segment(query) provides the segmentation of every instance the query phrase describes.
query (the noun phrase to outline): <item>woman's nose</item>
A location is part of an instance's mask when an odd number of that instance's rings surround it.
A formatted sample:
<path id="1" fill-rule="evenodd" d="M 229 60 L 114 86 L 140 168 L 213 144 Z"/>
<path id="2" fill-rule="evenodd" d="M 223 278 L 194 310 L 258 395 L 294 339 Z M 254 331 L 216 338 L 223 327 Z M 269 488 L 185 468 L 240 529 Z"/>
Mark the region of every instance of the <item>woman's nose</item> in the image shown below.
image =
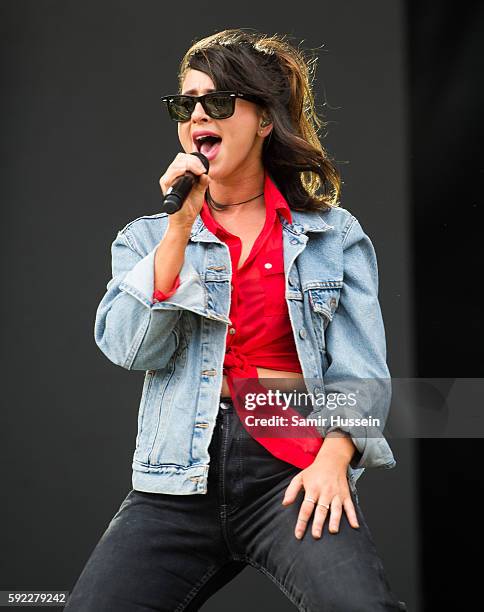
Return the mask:
<path id="1" fill-rule="evenodd" d="M 207 115 L 201 103 L 202 102 L 197 102 L 192 114 L 192 119 L 198 119 L 202 118 L 207 117 Z"/>

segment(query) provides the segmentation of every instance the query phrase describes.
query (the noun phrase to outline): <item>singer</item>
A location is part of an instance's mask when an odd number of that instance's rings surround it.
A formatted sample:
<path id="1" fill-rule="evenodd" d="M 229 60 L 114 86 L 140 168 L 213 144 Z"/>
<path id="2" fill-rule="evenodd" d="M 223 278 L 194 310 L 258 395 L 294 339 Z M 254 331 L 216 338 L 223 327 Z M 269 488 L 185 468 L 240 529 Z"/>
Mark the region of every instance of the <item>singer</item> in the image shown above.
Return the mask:
<path id="1" fill-rule="evenodd" d="M 314 422 L 323 423 L 303 437 L 264 436 L 243 424 L 244 414 L 236 399 L 238 383 L 275 379 L 305 384 L 312 394 L 341 392 L 340 380 L 350 377 L 380 381 L 389 380 L 374 247 L 355 216 L 339 205 L 340 176 L 317 136 L 322 122 L 315 109 L 312 81 L 314 62 L 280 35 L 270 36 L 246 29 L 227 29 L 195 42 L 180 62 L 178 93 L 165 92 L 161 102 L 168 121 L 176 122 L 181 149 L 160 177 L 162 197 L 174 192 L 180 177 L 192 177 L 189 190 L 178 194 L 175 209 L 134 219 L 118 232 L 112 246 L 112 275 L 96 313 L 95 342 L 110 361 L 126 369 L 144 371 L 133 463 L 133 486 L 93 551 L 73 589 L 65 610 L 83 612 L 194 611 L 249 564 L 266 575 L 301 612 L 407 610 L 391 590 L 360 505 L 355 482 L 366 468 L 392 468 L 397 463 L 385 438 L 372 427 L 351 424 L 370 415 L 380 394 L 372 396 L 370 406 L 338 407 L 329 415 L 342 418 L 333 426 L 321 407 L 313 411 Z M 384 421 L 389 408 L 389 397 L 383 392 L 378 416 Z M 248 593 L 247 605 L 259 610 L 256 593 Z M 281 413 L 290 420 L 297 413 L 290 408 Z"/>

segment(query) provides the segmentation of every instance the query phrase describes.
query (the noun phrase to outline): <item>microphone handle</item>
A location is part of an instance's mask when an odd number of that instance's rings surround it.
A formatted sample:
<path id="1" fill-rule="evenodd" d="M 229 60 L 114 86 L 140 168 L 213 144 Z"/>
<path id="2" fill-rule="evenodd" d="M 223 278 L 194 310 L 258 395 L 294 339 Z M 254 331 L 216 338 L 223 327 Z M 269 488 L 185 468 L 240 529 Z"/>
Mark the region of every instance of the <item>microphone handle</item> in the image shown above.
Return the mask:
<path id="1" fill-rule="evenodd" d="M 185 200 L 188 196 L 195 183 L 199 181 L 199 176 L 187 170 L 181 177 L 177 179 L 173 185 L 169 188 L 164 196 L 161 207 L 161 212 L 167 212 L 169 215 L 180 210 Z M 209 160 L 205 155 L 199 152 L 192 152 L 191 154 L 199 158 L 203 164 L 206 170 L 205 174 L 208 174 L 209 170 Z"/>
<path id="2" fill-rule="evenodd" d="M 177 179 L 173 185 L 168 189 L 164 197 L 161 207 L 160 212 L 167 212 L 168 214 L 172 214 L 180 210 L 184 201 L 190 192 L 198 177 L 193 173 L 187 170 L 184 175 Z"/>

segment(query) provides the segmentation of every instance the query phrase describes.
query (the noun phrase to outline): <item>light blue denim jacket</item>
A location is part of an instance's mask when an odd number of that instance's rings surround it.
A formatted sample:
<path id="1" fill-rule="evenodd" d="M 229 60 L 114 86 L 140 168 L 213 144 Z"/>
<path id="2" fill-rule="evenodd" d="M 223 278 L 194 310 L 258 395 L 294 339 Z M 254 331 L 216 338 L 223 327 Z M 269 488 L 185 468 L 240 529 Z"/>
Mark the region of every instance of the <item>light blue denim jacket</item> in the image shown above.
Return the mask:
<path id="1" fill-rule="evenodd" d="M 96 313 L 94 334 L 97 345 L 111 362 L 129 370 L 145 371 L 138 415 L 138 429 L 132 465 L 132 487 L 140 491 L 174 494 L 206 494 L 210 457 L 208 451 L 219 407 L 226 337 L 228 331 L 231 294 L 231 261 L 228 246 L 207 229 L 199 214 L 193 225 L 180 275 L 181 283 L 174 295 L 162 302 L 153 302 L 155 251 L 168 226 L 168 214 L 160 213 L 135 219 L 119 231 L 112 245 L 112 275 Z M 283 245 L 287 303 L 297 351 L 308 391 L 317 394 L 343 391 L 344 377 L 391 381 L 386 360 L 385 332 L 378 297 L 378 271 L 374 247 L 357 219 L 346 209 L 339 207 L 323 212 L 300 212 L 292 210 L 293 224 L 278 213 L 283 229 Z M 370 427 L 337 427 L 328 425 L 317 427 L 323 435 L 336 428 L 349 432 L 357 448 L 348 470 L 349 485 L 356 492 L 355 483 L 366 467 L 392 468 L 397 465 L 387 441 Z M 378 399 L 380 417 L 386 418 L 390 405 L 391 385 L 382 384 Z M 350 416 L 361 417 L 372 411 L 373 396 L 367 406 L 350 412 Z M 317 406 L 309 416 L 321 415 L 325 410 Z M 347 405 L 342 414 L 348 416 Z"/>

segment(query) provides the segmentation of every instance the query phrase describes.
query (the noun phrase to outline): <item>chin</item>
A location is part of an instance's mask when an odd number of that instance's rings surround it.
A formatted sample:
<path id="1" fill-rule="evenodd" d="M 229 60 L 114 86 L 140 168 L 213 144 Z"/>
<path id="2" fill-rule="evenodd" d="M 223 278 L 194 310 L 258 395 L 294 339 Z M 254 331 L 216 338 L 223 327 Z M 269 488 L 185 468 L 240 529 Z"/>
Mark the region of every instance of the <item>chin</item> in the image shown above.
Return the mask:
<path id="1" fill-rule="evenodd" d="M 224 164 L 223 160 L 218 158 L 218 157 L 210 162 L 209 175 L 210 179 L 217 181 L 219 181 L 229 176 L 233 171 L 233 169 L 229 168 Z"/>

